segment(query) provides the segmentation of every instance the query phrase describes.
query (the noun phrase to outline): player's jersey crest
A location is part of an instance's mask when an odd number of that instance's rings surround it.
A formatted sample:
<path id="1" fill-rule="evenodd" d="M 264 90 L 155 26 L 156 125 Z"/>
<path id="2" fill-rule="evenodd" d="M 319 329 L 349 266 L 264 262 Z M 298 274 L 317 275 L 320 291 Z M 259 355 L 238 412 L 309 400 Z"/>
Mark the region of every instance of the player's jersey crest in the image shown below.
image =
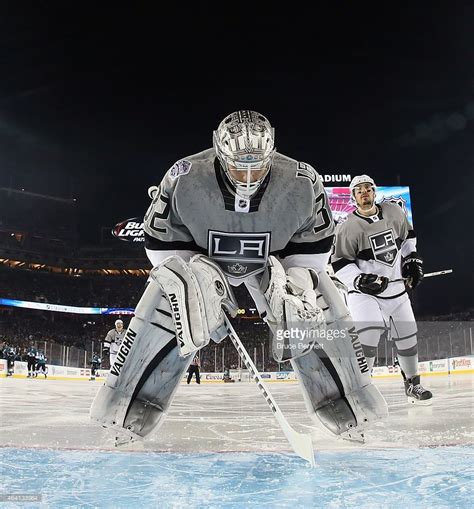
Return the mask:
<path id="1" fill-rule="evenodd" d="M 374 259 L 385 265 L 393 267 L 398 253 L 398 248 L 392 228 L 370 235 L 369 238 L 370 245 L 374 256 Z"/>
<path id="2" fill-rule="evenodd" d="M 214 231 L 210 230 L 208 235 L 208 255 L 218 263 L 227 275 L 233 278 L 245 278 L 251 275 L 257 274 L 263 271 L 266 265 L 268 257 L 270 245 L 270 233 L 231 233 Z"/>
<path id="3" fill-rule="evenodd" d="M 169 173 L 170 176 L 173 180 L 182 175 L 188 174 L 192 166 L 192 162 L 185 159 L 182 160 L 178 161 L 170 168 Z"/>

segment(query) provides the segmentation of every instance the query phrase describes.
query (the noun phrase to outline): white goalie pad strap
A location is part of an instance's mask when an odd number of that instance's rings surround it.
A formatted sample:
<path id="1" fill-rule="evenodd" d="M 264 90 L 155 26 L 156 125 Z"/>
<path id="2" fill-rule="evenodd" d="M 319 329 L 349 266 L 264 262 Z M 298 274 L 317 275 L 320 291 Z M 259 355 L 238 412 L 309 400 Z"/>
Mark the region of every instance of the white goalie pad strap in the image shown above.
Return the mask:
<path id="1" fill-rule="evenodd" d="M 235 298 L 225 276 L 215 262 L 202 255 L 194 255 L 188 264 L 178 256 L 172 256 L 168 258 L 160 265 L 151 271 L 151 276 L 162 288 L 170 304 L 181 356 L 186 356 L 196 351 L 209 343 L 210 338 L 223 332 L 223 305 L 235 316 L 238 308 Z"/>

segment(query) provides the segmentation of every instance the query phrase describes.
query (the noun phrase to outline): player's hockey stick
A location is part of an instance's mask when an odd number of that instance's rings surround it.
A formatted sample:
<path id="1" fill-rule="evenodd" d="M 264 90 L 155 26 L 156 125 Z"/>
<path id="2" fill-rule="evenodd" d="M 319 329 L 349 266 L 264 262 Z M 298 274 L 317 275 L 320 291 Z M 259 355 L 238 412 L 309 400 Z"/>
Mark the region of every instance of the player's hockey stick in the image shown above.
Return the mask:
<path id="1" fill-rule="evenodd" d="M 286 437 L 296 454 L 310 463 L 312 467 L 316 466 L 312 440 L 310 435 L 297 432 L 290 425 L 281 411 L 278 405 L 263 381 L 257 369 L 226 315 L 225 317 L 225 323 L 230 338 L 257 385 L 274 414 L 280 426 Z"/>
<path id="2" fill-rule="evenodd" d="M 437 276 L 448 274 L 453 272 L 453 269 L 445 269 L 447 270 L 443 270 L 429 273 L 424 274 L 424 278 L 432 277 Z M 398 278 L 400 279 L 391 280 L 390 283 L 402 281 L 405 281 L 409 278 Z"/>
<path id="3" fill-rule="evenodd" d="M 436 271 L 438 272 L 433 272 L 425 274 L 424 275 L 425 279 L 427 277 L 432 277 L 441 275 L 448 274 L 453 272 L 453 269 L 445 269 L 447 270 Z"/>

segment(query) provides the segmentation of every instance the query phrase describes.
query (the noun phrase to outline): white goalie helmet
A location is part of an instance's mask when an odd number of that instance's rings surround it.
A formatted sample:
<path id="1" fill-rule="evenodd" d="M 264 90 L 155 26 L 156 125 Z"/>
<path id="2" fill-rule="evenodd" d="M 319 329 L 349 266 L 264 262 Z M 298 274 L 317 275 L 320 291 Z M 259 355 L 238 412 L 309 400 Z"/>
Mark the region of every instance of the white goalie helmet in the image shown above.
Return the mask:
<path id="1" fill-rule="evenodd" d="M 274 139 L 274 130 L 267 118 L 258 112 L 247 110 L 240 110 L 229 115 L 223 120 L 213 134 L 213 143 L 216 154 L 227 177 L 238 195 L 249 200 L 256 192 L 264 180 L 270 170 L 273 157 L 275 152 Z M 230 169 L 240 173 L 244 176 L 238 179 L 230 173 Z"/>
<path id="2" fill-rule="evenodd" d="M 365 183 L 369 183 L 372 187 L 375 193 L 376 189 L 376 185 L 374 181 L 370 176 L 366 175 L 361 175 L 359 176 L 355 176 L 352 180 L 349 186 L 351 195 L 351 198 L 354 198 L 354 192 L 356 187 L 360 185 Z"/>

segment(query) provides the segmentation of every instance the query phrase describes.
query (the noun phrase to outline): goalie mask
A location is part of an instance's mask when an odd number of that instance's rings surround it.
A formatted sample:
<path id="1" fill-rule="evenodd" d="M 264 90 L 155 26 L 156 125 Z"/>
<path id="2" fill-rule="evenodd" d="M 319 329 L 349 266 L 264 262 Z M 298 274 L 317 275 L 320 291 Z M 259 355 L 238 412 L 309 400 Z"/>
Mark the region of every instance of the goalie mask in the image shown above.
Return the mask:
<path id="1" fill-rule="evenodd" d="M 274 129 L 264 116 L 254 111 L 246 110 L 240 110 L 229 115 L 220 123 L 217 129 L 213 134 L 213 143 L 216 154 L 225 173 L 236 194 L 245 199 L 249 199 L 255 194 L 270 170 L 273 157 L 275 152 L 274 141 Z"/>

